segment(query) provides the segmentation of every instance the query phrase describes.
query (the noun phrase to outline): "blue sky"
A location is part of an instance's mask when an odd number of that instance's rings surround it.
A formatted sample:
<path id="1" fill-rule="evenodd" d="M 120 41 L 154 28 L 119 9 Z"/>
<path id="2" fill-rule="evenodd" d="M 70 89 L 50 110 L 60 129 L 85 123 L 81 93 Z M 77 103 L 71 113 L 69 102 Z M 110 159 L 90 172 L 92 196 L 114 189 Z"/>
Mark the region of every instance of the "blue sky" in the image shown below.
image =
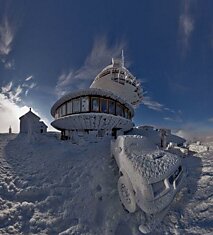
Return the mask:
<path id="1" fill-rule="evenodd" d="M 40 0 L 22 1 L 6 1 L 0 0 L 0 128 L 0 132 L 7 130 L 10 124 L 16 131 L 18 124 L 17 117 L 31 107 L 47 122 L 51 122 L 50 108 L 57 99 L 66 92 L 88 87 L 98 72 L 111 62 L 111 57 L 119 57 L 123 48 L 125 54 L 126 66 L 137 78 L 141 80 L 144 91 L 144 103 L 137 109 L 134 120 L 136 124 L 149 124 L 199 132 L 211 132 L 213 128 L 213 19 L 212 11 L 213 7 L 213 0 L 173 0 L 163 0 L 159 1 L 149 0 L 126 1 L 98 0 L 85 1 L 79 0 L 44 1 Z"/>

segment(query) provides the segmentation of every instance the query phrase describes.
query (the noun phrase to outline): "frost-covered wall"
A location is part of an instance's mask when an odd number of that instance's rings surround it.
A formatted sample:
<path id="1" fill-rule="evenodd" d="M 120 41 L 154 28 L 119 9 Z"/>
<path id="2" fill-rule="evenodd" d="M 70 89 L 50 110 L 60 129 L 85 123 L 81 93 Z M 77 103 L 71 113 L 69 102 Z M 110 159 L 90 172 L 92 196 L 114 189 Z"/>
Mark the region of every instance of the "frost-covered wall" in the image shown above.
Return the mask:
<path id="1" fill-rule="evenodd" d="M 40 117 L 39 117 L 31 111 L 31 108 L 30 111 L 24 115 L 19 118 L 20 120 L 20 133 L 46 133 L 47 131 L 47 125 L 42 121 L 40 121 Z"/>
<path id="2" fill-rule="evenodd" d="M 90 113 L 84 113 L 80 114 L 76 114 L 64 117 L 56 120 L 51 123 L 51 125 L 57 128 L 71 130 L 111 130 L 114 128 L 122 129 L 125 131 L 130 130 L 133 126 L 133 124 L 131 120 L 117 116 L 112 115 L 108 114 Z"/>

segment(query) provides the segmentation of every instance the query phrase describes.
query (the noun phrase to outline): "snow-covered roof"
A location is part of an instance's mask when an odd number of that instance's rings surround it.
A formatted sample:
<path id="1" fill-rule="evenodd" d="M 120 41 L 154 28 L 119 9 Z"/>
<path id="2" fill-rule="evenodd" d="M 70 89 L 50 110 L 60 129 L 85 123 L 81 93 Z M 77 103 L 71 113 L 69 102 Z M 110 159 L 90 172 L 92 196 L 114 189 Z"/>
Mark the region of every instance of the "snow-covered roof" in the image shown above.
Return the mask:
<path id="1" fill-rule="evenodd" d="M 127 107 L 130 111 L 133 117 L 134 113 L 134 109 L 133 108 L 127 101 L 120 97 L 112 93 L 112 92 L 101 89 L 94 88 L 90 88 L 88 89 L 82 90 L 75 92 L 71 92 L 67 94 L 62 97 L 52 106 L 51 111 L 52 116 L 54 116 L 56 109 L 61 105 L 67 101 L 71 99 L 83 96 L 91 95 L 95 95 L 104 97 L 108 97 L 113 99 L 119 102 Z"/>
<path id="2" fill-rule="evenodd" d="M 22 115 L 19 119 L 21 120 L 23 118 L 27 118 L 25 117 L 29 118 L 33 118 L 39 120 L 40 120 L 40 117 L 36 115 L 36 114 L 31 111 L 31 107 L 30 109 L 26 114 Z"/>

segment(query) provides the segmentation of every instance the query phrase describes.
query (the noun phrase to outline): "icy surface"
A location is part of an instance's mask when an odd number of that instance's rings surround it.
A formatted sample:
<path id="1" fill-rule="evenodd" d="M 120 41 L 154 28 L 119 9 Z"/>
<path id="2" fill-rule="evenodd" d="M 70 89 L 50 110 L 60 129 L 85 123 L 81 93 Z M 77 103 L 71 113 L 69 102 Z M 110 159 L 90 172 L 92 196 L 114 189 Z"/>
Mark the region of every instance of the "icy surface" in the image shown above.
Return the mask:
<path id="1" fill-rule="evenodd" d="M 125 149 L 124 154 L 121 158 L 126 158 L 130 161 L 130 165 L 132 165 L 135 171 L 138 171 L 142 176 L 148 180 L 156 180 L 160 181 L 161 177 L 165 178 L 166 171 L 170 173 L 173 168 L 176 169 L 180 163 L 180 159 L 177 155 L 158 149 L 148 138 L 140 136 L 134 135 L 129 135 L 127 136 L 119 136 L 116 141 L 118 146 Z"/>
<path id="2" fill-rule="evenodd" d="M 173 167 L 177 166 L 179 159 L 176 155 L 160 150 L 155 150 L 153 151 L 148 153 L 144 153 L 141 155 L 136 154 L 132 153 L 127 155 L 128 158 L 131 162 L 135 170 L 136 170 L 144 177 L 149 181 L 151 179 L 155 178 L 159 180 L 162 176 L 164 176 L 167 171 Z"/>
<path id="3" fill-rule="evenodd" d="M 30 142 L 23 136 L 9 135 L 0 135 L 0 234 L 33 234 L 90 235 L 101 234 L 108 235 L 112 234 L 119 235 L 139 235 L 138 225 L 149 222 L 150 227 L 163 215 L 155 215 L 145 218 L 140 211 L 130 215 L 122 208 L 117 190 L 118 170 L 115 161 L 110 156 L 110 141 L 106 139 L 88 145 L 82 141 L 81 145 L 77 145 L 59 141 L 53 136 L 34 137 Z M 212 150 L 201 155 L 191 156 L 184 159 L 188 167 L 189 174 L 185 186 L 177 196 L 168 214 L 158 228 L 150 234 L 154 235 L 175 234 L 198 234 L 203 235 L 212 232 L 213 211 L 213 181 L 212 177 L 213 167 Z"/>

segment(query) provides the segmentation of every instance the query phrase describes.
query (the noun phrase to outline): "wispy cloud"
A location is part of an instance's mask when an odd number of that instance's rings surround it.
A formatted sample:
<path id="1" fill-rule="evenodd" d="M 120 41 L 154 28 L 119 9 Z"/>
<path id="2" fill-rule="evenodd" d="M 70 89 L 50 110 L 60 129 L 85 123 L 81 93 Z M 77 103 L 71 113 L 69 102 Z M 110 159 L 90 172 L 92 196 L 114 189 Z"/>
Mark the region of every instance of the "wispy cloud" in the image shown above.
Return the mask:
<path id="1" fill-rule="evenodd" d="M 15 65 L 14 60 L 8 57 L 13 48 L 13 43 L 17 30 L 20 18 L 19 20 L 16 16 L 14 19 L 14 14 L 10 14 L 13 12 L 10 13 L 10 7 L 7 6 L 11 5 L 6 3 L 5 6 L 1 6 L 4 12 L 1 18 L 0 19 L 0 60 L 4 65 L 5 69 L 14 69 Z"/>
<path id="2" fill-rule="evenodd" d="M 19 85 L 17 87 L 13 87 L 13 83 L 12 81 L 10 82 L 6 85 L 2 87 L 1 88 L 1 94 L 2 94 L 6 97 L 12 102 L 19 102 L 21 100 L 20 96 L 22 92 L 23 88 Z"/>
<path id="3" fill-rule="evenodd" d="M 77 70 L 70 69 L 69 71 L 65 72 L 64 72 L 59 76 L 55 91 L 58 96 L 61 96 L 70 91 L 78 89 L 82 89 L 89 86 L 94 78 L 100 71 L 102 69 L 108 64 L 110 63 L 112 57 L 119 57 L 121 54 L 121 50 L 125 47 L 125 43 L 123 42 L 116 43 L 114 46 L 109 46 L 105 37 L 102 37 L 95 40 L 93 47 L 90 53 L 86 59 L 82 67 Z"/>
<path id="4" fill-rule="evenodd" d="M 182 118 L 178 115 L 176 113 L 175 115 L 171 116 L 173 117 L 169 116 L 163 118 L 165 121 L 176 122 L 180 123 L 183 122 Z"/>
<path id="5" fill-rule="evenodd" d="M 159 103 L 159 102 L 154 100 L 149 96 L 145 95 L 143 98 L 143 104 L 148 108 L 155 111 L 160 112 L 161 112 L 167 116 L 163 118 L 165 121 L 174 122 L 179 122 L 179 123 L 183 122 L 182 118 L 182 114 L 180 110 L 176 111 L 172 109 L 167 107 L 163 104 Z"/>
<path id="6" fill-rule="evenodd" d="M 34 77 L 32 75 L 28 77 L 24 80 L 27 81 L 28 81 L 32 79 Z"/>
<path id="7" fill-rule="evenodd" d="M 180 42 L 183 55 L 185 55 L 189 47 L 190 38 L 193 31 L 195 27 L 195 21 L 191 12 L 191 8 L 194 3 L 192 0 L 183 0 L 182 3 L 182 8 L 181 13 L 179 19 L 179 28 Z"/>
<path id="8" fill-rule="evenodd" d="M 158 102 L 153 100 L 150 96 L 144 96 L 143 99 L 143 104 L 149 108 L 150 109 L 157 111 L 163 111 L 164 109 L 164 105 Z"/>
<path id="9" fill-rule="evenodd" d="M 9 21 L 8 16 L 3 16 L 2 21 L 0 23 L 0 55 L 5 56 L 6 56 L 10 53 L 12 49 L 12 45 L 14 38 L 16 30 L 15 29 L 14 25 Z"/>
<path id="10" fill-rule="evenodd" d="M 180 129 L 175 131 L 176 134 L 187 139 L 188 140 L 199 140 L 204 141 L 211 137 L 212 139 L 213 135 L 213 127 L 211 126 L 206 122 L 207 123 L 201 122 L 188 122 L 186 123 L 182 123 Z"/>
<path id="11" fill-rule="evenodd" d="M 7 84 L 6 85 L 1 87 L 0 90 L 0 94 L 3 94 L 11 102 L 17 103 L 21 101 L 23 99 L 21 98 L 22 94 L 23 94 L 27 95 L 31 89 L 33 89 L 36 85 L 36 83 L 34 82 L 30 82 L 25 80 L 25 82 L 17 85 L 14 84 L 13 81 L 11 81 Z"/>
<path id="12" fill-rule="evenodd" d="M 213 122 L 213 117 L 211 118 L 208 119 L 209 122 Z"/>

